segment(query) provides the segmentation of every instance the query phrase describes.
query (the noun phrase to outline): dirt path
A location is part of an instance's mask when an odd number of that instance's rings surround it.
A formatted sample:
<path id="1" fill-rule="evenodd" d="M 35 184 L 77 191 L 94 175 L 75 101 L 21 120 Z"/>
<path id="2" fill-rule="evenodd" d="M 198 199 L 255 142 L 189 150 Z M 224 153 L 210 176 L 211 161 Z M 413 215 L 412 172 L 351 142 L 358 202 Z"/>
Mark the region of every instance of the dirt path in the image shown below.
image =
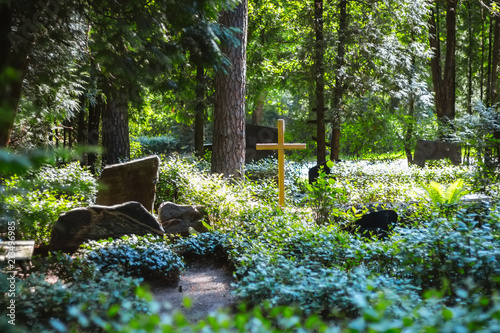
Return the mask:
<path id="1" fill-rule="evenodd" d="M 155 300 L 161 304 L 167 303 L 170 305 L 170 309 L 163 307 L 161 313 L 170 313 L 176 310 L 181 310 L 191 322 L 195 322 L 205 317 L 210 313 L 222 308 L 230 308 L 234 306 L 236 302 L 235 298 L 231 293 L 232 289 L 231 284 L 234 280 L 231 271 L 224 267 L 217 267 L 213 265 L 204 264 L 190 267 L 181 276 L 178 286 L 174 288 L 170 287 L 152 286 L 151 289 Z M 186 296 L 191 299 L 191 308 L 184 307 L 183 300 Z"/>

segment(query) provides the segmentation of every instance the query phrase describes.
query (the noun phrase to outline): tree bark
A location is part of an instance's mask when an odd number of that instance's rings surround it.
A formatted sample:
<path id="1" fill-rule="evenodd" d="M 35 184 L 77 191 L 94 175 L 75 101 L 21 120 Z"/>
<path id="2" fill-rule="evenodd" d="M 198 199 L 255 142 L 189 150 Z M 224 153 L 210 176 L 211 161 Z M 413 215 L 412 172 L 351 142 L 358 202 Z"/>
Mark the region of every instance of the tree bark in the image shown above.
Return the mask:
<path id="1" fill-rule="evenodd" d="M 494 25 L 493 46 L 491 60 L 491 75 L 489 93 L 488 99 L 489 101 L 488 106 L 494 106 L 497 102 L 498 95 L 497 90 L 497 69 L 499 62 L 500 38 L 500 18 L 497 13 L 494 17 L 493 21 Z"/>
<path id="2" fill-rule="evenodd" d="M 340 158 L 340 137 L 342 104 L 344 89 L 344 77 L 342 73 L 342 68 L 345 63 L 345 57 L 346 37 L 348 25 L 347 18 L 347 6 L 348 0 L 341 0 L 339 4 L 339 21 L 337 53 L 335 72 L 335 88 L 332 106 L 334 112 L 333 115 L 332 133 L 331 150 L 331 161 L 338 161 Z"/>
<path id="3" fill-rule="evenodd" d="M 440 136 L 444 136 L 444 132 L 449 126 L 449 122 L 455 118 L 455 95 L 456 59 L 455 55 L 456 39 L 456 18 L 457 0 L 446 0 L 446 47 L 444 63 L 444 68 L 441 68 L 441 49 L 440 40 L 436 20 L 436 13 L 433 11 L 429 19 L 429 43 L 434 53 L 431 59 L 431 69 L 435 98 L 436 115 L 441 124 L 442 128 Z"/>
<path id="4" fill-rule="evenodd" d="M 125 93 L 118 91 L 113 91 L 108 97 L 108 102 L 103 114 L 102 125 L 102 133 L 103 159 L 104 164 L 106 165 L 119 163 L 124 160 L 128 160 L 130 156 L 129 129 L 128 124 L 128 100 Z"/>
<path id="5" fill-rule="evenodd" d="M 248 0 L 243 0 L 233 11 L 223 11 L 219 22 L 226 27 L 235 27 L 241 31 L 236 35 L 240 45 L 234 46 L 226 46 L 223 51 L 227 56 L 231 64 L 228 73 L 218 72 L 215 77 L 214 114 L 212 169 L 212 173 L 220 173 L 227 177 L 240 177 L 243 173 L 245 158 L 245 99 L 246 77 L 246 52 L 248 17 Z"/>
<path id="6" fill-rule="evenodd" d="M 317 163 L 318 165 L 326 161 L 326 150 L 325 107 L 324 92 L 325 88 L 324 79 L 324 42 L 323 31 L 324 27 L 323 22 L 323 0 L 314 0 L 315 17 L 314 22 L 315 38 L 315 70 L 316 88 L 315 92 L 316 98 L 317 149 Z"/>
<path id="7" fill-rule="evenodd" d="M 200 157 L 204 157 L 204 125 L 205 103 L 205 89 L 204 70 L 203 66 L 197 66 L 197 80 L 196 95 L 197 101 L 195 113 L 195 148 L 196 156 Z"/>
<path id="8" fill-rule="evenodd" d="M 472 106 L 473 84 L 473 80 L 472 82 L 473 76 L 472 69 L 473 55 L 473 46 L 474 38 L 472 28 L 472 14 L 471 1 L 473 0 L 467 0 L 468 20 L 468 60 L 468 69 L 467 80 L 468 84 L 467 95 L 467 110 L 468 114 L 472 114 Z"/>

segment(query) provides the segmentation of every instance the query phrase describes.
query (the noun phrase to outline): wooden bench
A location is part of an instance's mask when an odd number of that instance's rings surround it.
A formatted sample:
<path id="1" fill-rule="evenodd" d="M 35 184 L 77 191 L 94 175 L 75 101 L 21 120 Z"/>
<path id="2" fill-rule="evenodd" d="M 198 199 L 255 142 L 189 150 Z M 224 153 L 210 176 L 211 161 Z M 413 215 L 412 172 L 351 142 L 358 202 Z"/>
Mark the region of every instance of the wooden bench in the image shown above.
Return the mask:
<path id="1" fill-rule="evenodd" d="M 26 262 L 30 262 L 32 258 L 35 244 L 35 241 L 31 240 L 27 241 L 13 241 L 13 248 L 10 241 L 0 241 L 0 261 L 7 261 L 7 268 L 10 270 L 14 270 L 15 264 L 19 264 L 23 272 L 26 273 L 23 264 Z"/>

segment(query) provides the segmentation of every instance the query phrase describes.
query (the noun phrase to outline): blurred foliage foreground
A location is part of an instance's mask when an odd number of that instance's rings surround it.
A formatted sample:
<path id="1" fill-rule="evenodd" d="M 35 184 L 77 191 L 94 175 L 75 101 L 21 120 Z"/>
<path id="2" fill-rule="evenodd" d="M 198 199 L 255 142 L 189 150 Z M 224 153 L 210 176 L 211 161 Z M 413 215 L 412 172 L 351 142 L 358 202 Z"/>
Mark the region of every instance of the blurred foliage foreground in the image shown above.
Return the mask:
<path id="1" fill-rule="evenodd" d="M 287 209 L 277 209 L 276 161 L 268 160 L 248 165 L 245 179 L 230 181 L 209 173 L 209 163 L 202 160 L 182 159 L 175 155 L 162 158 L 156 205 L 167 200 L 183 204 L 200 204 L 206 206 L 211 232 L 184 238 L 127 237 L 86 243 L 74 257 L 53 253 L 46 257 L 35 258 L 27 276 L 18 275 L 13 279 L 6 268 L 0 276 L 2 295 L 0 330 L 6 332 L 306 332 L 500 332 L 500 307 L 498 291 L 500 279 L 500 215 L 498 185 L 495 180 L 478 182 L 474 169 L 441 164 L 423 168 L 395 167 L 396 162 L 343 162 L 332 166 L 332 178 L 321 177 L 315 185 L 308 185 L 303 175 L 304 166 L 291 162 L 287 164 Z M 39 246 L 49 241 L 51 228 L 59 213 L 93 202 L 97 186 L 94 176 L 75 162 L 60 167 L 44 166 L 9 174 L 4 169 L 1 189 L 2 225 L 15 221 L 18 239 L 34 239 Z M 234 292 L 240 300 L 237 308 L 213 313 L 197 323 L 190 322 L 178 309 L 171 309 L 167 315 L 159 316 L 161 305 L 154 302 L 147 288 L 150 281 L 176 281 L 190 259 L 215 258 L 234 268 Z M 370 202 L 394 207 L 401 219 L 388 238 L 362 237 L 346 231 L 364 210 L 363 205 Z M 459 200 L 465 194 L 479 192 L 489 195 L 487 202 Z M 57 275 L 57 282 L 48 283 L 48 274 Z M 8 307 L 15 308 L 14 325 Z"/>

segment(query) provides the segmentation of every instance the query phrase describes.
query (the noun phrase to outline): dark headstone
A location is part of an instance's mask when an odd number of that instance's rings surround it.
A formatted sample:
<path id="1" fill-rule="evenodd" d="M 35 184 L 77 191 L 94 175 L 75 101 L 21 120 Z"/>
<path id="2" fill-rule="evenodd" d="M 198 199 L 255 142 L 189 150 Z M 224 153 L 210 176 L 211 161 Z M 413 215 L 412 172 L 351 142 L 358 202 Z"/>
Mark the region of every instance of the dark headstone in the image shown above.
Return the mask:
<path id="1" fill-rule="evenodd" d="M 320 169 L 322 168 L 324 173 L 327 175 L 329 175 L 331 171 L 329 167 L 328 168 L 327 163 L 326 161 L 322 163 L 317 165 L 310 169 L 309 170 L 309 184 L 313 184 L 317 179 L 319 177 Z"/>
<path id="2" fill-rule="evenodd" d="M 158 209 L 158 220 L 167 234 L 179 235 L 184 236 L 189 236 L 191 228 L 198 232 L 206 232 L 208 231 L 201 221 L 201 220 L 207 216 L 206 212 L 202 206 L 180 205 L 170 202 L 163 202 Z"/>
<path id="3" fill-rule="evenodd" d="M 271 150 L 256 150 L 256 145 L 259 143 L 278 143 L 278 132 L 277 128 L 247 124 L 246 127 L 246 157 L 245 159 L 246 163 L 274 156 L 275 152 Z"/>
<path id="4" fill-rule="evenodd" d="M 110 206 L 131 201 L 136 201 L 141 203 L 147 210 L 152 211 L 154 203 L 156 191 L 156 185 L 159 175 L 158 175 L 160 160 L 158 156 L 154 155 L 146 158 L 140 159 L 125 163 L 107 166 L 103 169 L 100 182 L 104 187 L 97 192 L 96 205 Z"/>
<path id="5" fill-rule="evenodd" d="M 249 163 L 253 161 L 258 161 L 258 160 L 275 156 L 275 152 L 271 150 L 256 150 L 257 143 L 278 143 L 278 132 L 277 128 L 247 124 L 246 125 L 246 148 L 245 163 Z M 205 152 L 212 151 L 212 144 L 204 144 Z"/>
<path id="6" fill-rule="evenodd" d="M 459 165 L 461 162 L 461 146 L 457 143 L 444 142 L 440 141 L 422 140 L 418 139 L 415 150 L 414 159 L 412 163 L 422 167 L 424 166 L 427 160 L 438 160 L 442 159 L 449 158 L 454 165 Z"/>
<path id="7" fill-rule="evenodd" d="M 154 216 L 149 213 L 139 202 L 128 202 L 120 205 L 110 206 L 92 206 L 84 208 L 77 208 L 61 215 L 59 217 L 53 228 L 50 243 L 50 251 L 56 251 L 73 252 L 77 250 L 80 245 L 89 240 L 95 240 L 121 237 L 125 235 L 137 235 L 141 236 L 149 234 L 164 236 L 164 231 Z"/>
<path id="8" fill-rule="evenodd" d="M 383 210 L 379 211 L 371 212 L 362 216 L 359 220 L 355 221 L 355 227 L 358 233 L 364 236 L 369 236 L 372 234 L 377 236 L 383 238 L 387 237 L 390 228 L 393 224 L 397 223 L 398 215 L 394 210 Z"/>

